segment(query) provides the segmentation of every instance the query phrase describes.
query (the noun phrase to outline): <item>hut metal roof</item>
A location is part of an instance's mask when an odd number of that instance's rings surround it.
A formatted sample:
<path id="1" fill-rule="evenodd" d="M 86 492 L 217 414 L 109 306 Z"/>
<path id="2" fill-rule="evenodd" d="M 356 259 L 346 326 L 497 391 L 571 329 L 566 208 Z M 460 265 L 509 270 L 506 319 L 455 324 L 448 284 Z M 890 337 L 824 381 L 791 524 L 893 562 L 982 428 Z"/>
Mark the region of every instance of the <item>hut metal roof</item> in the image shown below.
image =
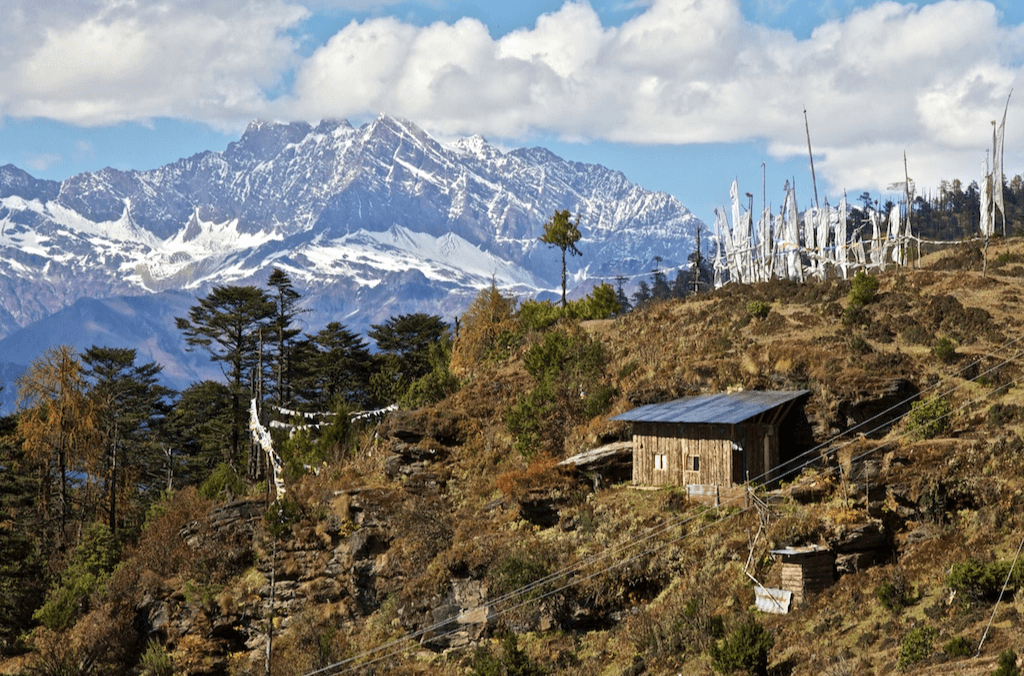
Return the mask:
<path id="1" fill-rule="evenodd" d="M 613 417 L 612 419 L 629 422 L 738 424 L 772 409 L 809 394 L 810 390 L 798 390 L 794 391 L 746 391 L 687 397 L 663 403 L 643 406 Z"/>

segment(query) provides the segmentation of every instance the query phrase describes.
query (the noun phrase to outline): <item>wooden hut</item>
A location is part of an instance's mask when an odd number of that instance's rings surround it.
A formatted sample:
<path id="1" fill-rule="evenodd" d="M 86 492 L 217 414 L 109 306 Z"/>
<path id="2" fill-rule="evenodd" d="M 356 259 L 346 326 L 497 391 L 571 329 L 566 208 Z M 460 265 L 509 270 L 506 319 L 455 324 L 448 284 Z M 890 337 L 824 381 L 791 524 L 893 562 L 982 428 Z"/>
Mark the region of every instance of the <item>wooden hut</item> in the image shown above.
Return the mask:
<path id="1" fill-rule="evenodd" d="M 792 593 L 792 601 L 794 605 L 800 605 L 808 594 L 816 593 L 824 590 L 834 583 L 836 554 L 827 548 L 816 545 L 793 547 L 770 551 L 781 561 L 781 588 Z"/>
<path id="2" fill-rule="evenodd" d="M 785 429 L 787 420 L 799 409 L 802 418 L 802 404 L 811 393 L 806 390 L 793 391 L 748 391 L 688 397 L 660 404 L 643 406 L 611 418 L 633 423 L 633 484 L 645 486 L 687 486 L 688 492 L 702 496 L 712 495 L 715 502 L 721 490 L 749 482 L 768 483 L 775 479 L 780 460 L 781 430 Z"/>

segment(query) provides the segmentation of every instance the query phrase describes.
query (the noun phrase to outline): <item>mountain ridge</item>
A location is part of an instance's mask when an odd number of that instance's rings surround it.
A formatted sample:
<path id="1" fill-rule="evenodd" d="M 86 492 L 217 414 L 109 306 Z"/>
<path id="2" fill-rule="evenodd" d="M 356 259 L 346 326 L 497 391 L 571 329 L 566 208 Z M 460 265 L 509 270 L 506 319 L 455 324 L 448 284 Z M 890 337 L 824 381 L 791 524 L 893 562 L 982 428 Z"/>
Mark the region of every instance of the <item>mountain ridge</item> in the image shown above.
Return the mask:
<path id="1" fill-rule="evenodd" d="M 263 284 L 274 266 L 286 271 L 301 294 L 311 327 L 341 319 L 359 333 L 393 315 L 423 311 L 450 318 L 462 313 L 480 289 L 492 283 L 521 298 L 554 297 L 560 285 L 559 257 L 539 240 L 544 224 L 556 210 L 567 209 L 580 216 L 582 256 L 567 261 L 571 293 L 582 294 L 599 281 L 648 275 L 656 255 L 664 269 L 685 265 L 702 222 L 670 195 L 645 190 L 614 169 L 562 159 L 545 148 L 498 149 L 478 135 L 444 145 L 411 122 L 382 115 L 358 128 L 343 120 L 283 123 L 255 121 L 223 151 L 205 151 L 149 171 L 106 169 L 77 175 L 61 182 L 37 179 L 13 165 L 0 166 L 0 340 L 82 300 L 156 295 L 170 291 L 202 296 L 217 284 Z M 40 329 L 30 339 L 44 349 L 49 342 Z"/>

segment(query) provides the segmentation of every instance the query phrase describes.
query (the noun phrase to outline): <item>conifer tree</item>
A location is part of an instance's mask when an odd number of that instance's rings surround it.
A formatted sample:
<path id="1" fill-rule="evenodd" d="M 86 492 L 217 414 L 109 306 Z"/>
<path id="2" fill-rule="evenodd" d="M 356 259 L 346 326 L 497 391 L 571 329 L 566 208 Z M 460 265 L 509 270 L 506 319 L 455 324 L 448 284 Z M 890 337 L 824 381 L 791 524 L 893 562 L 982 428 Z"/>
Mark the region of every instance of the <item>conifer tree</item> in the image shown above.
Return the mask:
<path id="1" fill-rule="evenodd" d="M 105 474 L 104 488 L 107 494 L 107 525 L 111 533 L 116 534 L 118 526 L 118 495 L 125 483 L 123 477 L 129 476 L 138 481 L 160 465 L 156 429 L 169 407 L 165 400 L 174 393 L 158 383 L 157 378 L 163 367 L 155 363 L 136 365 L 136 350 L 128 348 L 116 348 L 92 346 L 81 356 L 86 368 L 85 374 L 90 384 L 89 395 L 95 407 L 103 449 L 100 471 Z"/>
<path id="2" fill-rule="evenodd" d="M 369 386 L 371 358 L 367 342 L 357 334 L 338 322 L 331 322 L 323 329 L 309 338 L 307 359 L 312 363 L 308 374 L 301 380 L 304 397 L 323 410 L 332 409 L 340 402 L 360 407 L 369 403 Z"/>
<path id="3" fill-rule="evenodd" d="M 381 404 L 389 404 L 398 401 L 413 383 L 433 371 L 432 349 L 443 340 L 450 340 L 449 326 L 439 316 L 421 313 L 390 317 L 385 323 L 372 325 L 368 334 L 376 343 L 380 353 L 376 358 L 375 370 L 371 377 L 371 390 L 376 401 Z"/>
<path id="4" fill-rule="evenodd" d="M 18 381 L 20 413 L 18 427 L 28 459 L 40 466 L 39 505 L 45 521 L 49 519 L 51 486 L 55 475 L 58 482 L 58 507 L 56 540 L 60 549 L 67 544 L 66 527 L 71 505 L 68 476 L 73 471 L 89 472 L 94 468 L 99 446 L 95 409 L 86 393 L 86 384 L 81 362 L 72 347 L 62 345 L 47 350 L 31 364 L 28 370 Z"/>
<path id="5" fill-rule="evenodd" d="M 502 294 L 493 281 L 489 288 L 481 290 L 463 317 L 462 328 L 452 347 L 451 368 L 453 372 L 465 375 L 471 374 L 482 364 L 489 360 L 504 356 L 518 331 L 518 323 L 515 316 L 517 302 L 514 296 Z"/>
<path id="6" fill-rule="evenodd" d="M 274 289 L 272 297 L 275 308 L 273 323 L 273 334 L 275 346 L 274 354 L 275 398 L 279 406 L 288 405 L 291 399 L 290 390 L 294 367 L 293 353 L 295 340 L 301 334 L 301 330 L 292 326 L 301 311 L 298 306 L 301 295 L 296 291 L 287 273 L 275 266 L 270 274 L 267 284 Z"/>
<path id="7" fill-rule="evenodd" d="M 242 400 L 247 389 L 254 391 L 262 365 L 264 340 L 273 335 L 274 302 L 264 290 L 251 286 L 217 286 L 195 306 L 190 309 L 188 318 L 176 318 L 177 327 L 185 334 L 186 341 L 191 348 L 200 348 L 209 353 L 211 361 L 220 363 L 231 388 L 232 434 L 232 465 L 241 457 L 242 442 L 240 433 L 244 411 Z M 257 480 L 260 474 L 259 453 L 253 449 L 249 456 L 248 471 L 250 479 Z"/>
<path id="8" fill-rule="evenodd" d="M 559 248 L 561 252 L 561 284 L 562 290 L 561 303 L 564 310 L 567 304 L 566 296 L 567 272 L 566 255 L 581 256 L 582 254 L 575 244 L 582 236 L 579 230 L 579 216 L 574 224 L 571 220 L 571 214 L 568 210 L 556 211 L 552 218 L 544 226 L 544 233 L 539 239 L 550 246 Z"/>

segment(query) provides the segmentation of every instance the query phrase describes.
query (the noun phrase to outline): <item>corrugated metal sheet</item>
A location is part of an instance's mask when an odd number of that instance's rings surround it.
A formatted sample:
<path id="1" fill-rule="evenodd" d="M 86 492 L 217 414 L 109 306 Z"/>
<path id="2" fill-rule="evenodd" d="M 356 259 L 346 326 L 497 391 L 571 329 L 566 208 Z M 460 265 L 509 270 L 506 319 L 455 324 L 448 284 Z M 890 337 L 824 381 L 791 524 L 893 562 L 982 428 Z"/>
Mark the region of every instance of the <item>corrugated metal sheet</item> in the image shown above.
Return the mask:
<path id="1" fill-rule="evenodd" d="M 793 595 L 791 591 L 779 589 L 761 587 L 759 586 L 755 588 L 755 604 L 757 609 L 762 612 L 777 614 L 788 614 L 792 604 Z"/>
<path id="2" fill-rule="evenodd" d="M 795 547 L 788 547 L 769 551 L 772 555 L 792 556 L 801 556 L 812 555 L 832 551 L 828 548 L 820 545 L 806 545 Z"/>
<path id="3" fill-rule="evenodd" d="M 737 424 L 810 393 L 807 389 L 795 391 L 746 391 L 687 397 L 668 402 L 643 406 L 613 417 L 612 420 L 632 422 Z"/>

